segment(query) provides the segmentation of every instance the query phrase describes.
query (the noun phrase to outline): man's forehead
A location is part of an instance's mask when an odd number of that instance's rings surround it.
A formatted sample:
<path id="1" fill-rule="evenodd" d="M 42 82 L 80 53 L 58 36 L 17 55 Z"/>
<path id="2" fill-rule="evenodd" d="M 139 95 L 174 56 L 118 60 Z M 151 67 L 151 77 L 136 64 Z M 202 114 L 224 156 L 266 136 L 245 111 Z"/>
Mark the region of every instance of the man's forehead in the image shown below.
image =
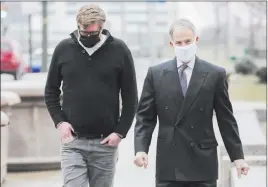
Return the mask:
<path id="1" fill-rule="evenodd" d="M 100 26 L 96 23 L 88 25 L 84 25 L 80 28 L 84 31 L 91 32 L 93 31 L 96 31 L 99 27 Z"/>
<path id="2" fill-rule="evenodd" d="M 185 28 L 175 28 L 173 33 L 173 37 L 174 41 L 181 41 L 192 40 L 194 38 L 194 34 L 192 30 L 188 28 L 184 27 Z"/>
<path id="3" fill-rule="evenodd" d="M 173 34 L 176 35 L 194 35 L 194 32 L 189 28 L 182 26 L 178 27 L 175 27 L 174 30 Z"/>
<path id="4" fill-rule="evenodd" d="M 174 37 L 173 41 L 176 42 L 186 42 L 191 41 L 195 38 L 191 37 L 182 37 L 178 38 Z"/>

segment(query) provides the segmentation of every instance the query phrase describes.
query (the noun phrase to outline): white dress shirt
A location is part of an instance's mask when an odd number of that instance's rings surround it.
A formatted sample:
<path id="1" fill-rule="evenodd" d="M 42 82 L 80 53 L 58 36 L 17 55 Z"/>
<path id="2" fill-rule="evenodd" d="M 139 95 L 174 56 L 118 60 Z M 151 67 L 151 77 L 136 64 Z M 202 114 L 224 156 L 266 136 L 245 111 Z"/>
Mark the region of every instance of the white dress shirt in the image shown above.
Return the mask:
<path id="1" fill-rule="evenodd" d="M 187 81 L 187 86 L 188 88 L 189 84 L 192 74 L 195 63 L 195 56 L 191 61 L 187 63 L 187 67 L 184 71 L 186 75 Z M 184 62 L 181 62 L 177 57 L 177 61 L 178 73 L 182 67 L 183 63 Z"/>
<path id="2" fill-rule="evenodd" d="M 98 48 L 99 48 L 103 45 L 107 38 L 107 36 L 103 34 L 101 34 L 100 40 L 97 44 L 90 48 L 84 46 L 79 39 L 80 35 L 78 38 L 78 41 L 81 46 L 86 50 L 90 57 Z"/>

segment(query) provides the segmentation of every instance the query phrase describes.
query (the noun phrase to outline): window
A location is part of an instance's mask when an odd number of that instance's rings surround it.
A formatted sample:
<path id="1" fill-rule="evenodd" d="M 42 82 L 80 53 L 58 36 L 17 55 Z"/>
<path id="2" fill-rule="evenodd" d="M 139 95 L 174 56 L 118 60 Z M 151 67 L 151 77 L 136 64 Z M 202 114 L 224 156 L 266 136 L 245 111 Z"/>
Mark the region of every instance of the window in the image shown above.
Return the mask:
<path id="1" fill-rule="evenodd" d="M 65 8 L 65 13 L 70 16 L 75 16 L 80 8 L 84 5 L 85 5 L 83 2 L 83 4 L 80 2 L 66 2 L 65 6 L 66 10 Z"/>
<path id="2" fill-rule="evenodd" d="M 156 25 L 155 30 L 155 32 L 164 33 L 168 34 L 168 28 L 166 26 L 162 25 Z"/>
<path id="3" fill-rule="evenodd" d="M 147 10 L 147 3 L 145 2 L 130 2 L 125 4 L 126 12 L 146 12 Z"/>
<path id="4" fill-rule="evenodd" d="M 56 6 L 55 2 L 48 2 L 47 4 L 47 8 L 48 12 L 46 13 L 49 15 L 57 13 L 56 12 Z M 41 11 L 42 13 L 42 10 Z"/>
<path id="5" fill-rule="evenodd" d="M 168 11 L 168 7 L 167 3 L 157 2 L 155 5 L 155 9 L 158 11 L 163 12 L 167 12 Z"/>
<path id="6" fill-rule="evenodd" d="M 66 2 L 66 6 L 76 6 L 77 2 Z"/>
<path id="7" fill-rule="evenodd" d="M 148 31 L 148 27 L 147 23 L 143 24 L 139 23 L 140 24 L 127 24 L 126 27 L 126 31 L 130 33 L 144 33 Z"/>
<path id="8" fill-rule="evenodd" d="M 104 2 L 100 5 L 98 2 L 99 6 L 106 12 L 110 12 L 109 13 L 113 12 L 120 13 L 122 11 L 122 7 L 124 6 L 123 2 Z"/>
<path id="9" fill-rule="evenodd" d="M 28 12 L 33 12 L 33 15 L 38 15 L 38 14 L 42 15 L 42 6 L 41 2 L 29 2 L 26 4 L 22 3 L 23 7 L 22 6 L 23 11 Z M 47 5 L 47 15 L 50 16 L 56 13 L 56 7 L 57 7 L 55 3 L 56 2 L 48 2 Z M 34 12 L 33 10 L 34 8 Z"/>
<path id="10" fill-rule="evenodd" d="M 144 12 L 142 15 L 142 13 L 140 14 L 132 13 L 127 13 L 125 19 L 126 21 L 141 22 L 147 21 L 147 16 Z"/>
<path id="11" fill-rule="evenodd" d="M 67 15 L 72 16 L 76 15 L 78 10 L 74 9 L 67 9 L 66 12 Z"/>
<path id="12" fill-rule="evenodd" d="M 65 13 L 72 16 L 75 16 L 80 8 L 88 3 L 84 2 L 78 2 L 72 1 L 74 2 L 65 2 L 65 9 L 66 7 Z M 101 6 L 99 2 L 91 2 L 89 3 L 95 4 L 99 4 Z"/>
<path id="13" fill-rule="evenodd" d="M 169 16 L 167 12 L 163 13 L 164 12 L 158 12 L 160 13 L 157 12 L 154 16 L 156 21 L 168 22 L 169 18 Z"/>

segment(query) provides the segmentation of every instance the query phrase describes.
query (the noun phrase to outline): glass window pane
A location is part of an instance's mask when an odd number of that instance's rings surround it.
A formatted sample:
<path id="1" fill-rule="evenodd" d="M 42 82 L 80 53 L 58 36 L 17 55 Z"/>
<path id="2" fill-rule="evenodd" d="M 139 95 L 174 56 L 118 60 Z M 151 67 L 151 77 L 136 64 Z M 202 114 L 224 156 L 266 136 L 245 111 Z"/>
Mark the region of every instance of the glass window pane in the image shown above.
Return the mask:
<path id="1" fill-rule="evenodd" d="M 141 22 L 147 21 L 147 15 L 145 14 L 139 14 L 131 13 L 127 13 L 125 19 L 126 21 L 130 21 Z"/>
<path id="2" fill-rule="evenodd" d="M 126 27 L 126 31 L 131 33 L 136 32 L 143 33 L 148 31 L 148 26 L 145 24 L 127 24 Z"/>
<path id="3" fill-rule="evenodd" d="M 127 12 L 130 11 L 136 11 L 140 12 L 143 11 L 147 11 L 147 3 L 145 2 L 129 2 L 125 4 L 125 7 Z"/>

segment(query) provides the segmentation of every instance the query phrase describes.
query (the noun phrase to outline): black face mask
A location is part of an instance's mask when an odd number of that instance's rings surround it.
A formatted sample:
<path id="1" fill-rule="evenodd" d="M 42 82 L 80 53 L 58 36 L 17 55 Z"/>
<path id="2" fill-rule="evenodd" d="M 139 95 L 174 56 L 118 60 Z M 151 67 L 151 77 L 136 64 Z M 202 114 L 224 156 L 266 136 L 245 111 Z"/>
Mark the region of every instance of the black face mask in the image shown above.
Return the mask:
<path id="1" fill-rule="evenodd" d="M 90 48 L 97 44 L 100 40 L 100 36 L 99 31 L 98 33 L 94 34 L 96 33 L 93 34 L 95 35 L 85 36 L 80 35 L 80 39 L 79 39 L 84 46 Z"/>

